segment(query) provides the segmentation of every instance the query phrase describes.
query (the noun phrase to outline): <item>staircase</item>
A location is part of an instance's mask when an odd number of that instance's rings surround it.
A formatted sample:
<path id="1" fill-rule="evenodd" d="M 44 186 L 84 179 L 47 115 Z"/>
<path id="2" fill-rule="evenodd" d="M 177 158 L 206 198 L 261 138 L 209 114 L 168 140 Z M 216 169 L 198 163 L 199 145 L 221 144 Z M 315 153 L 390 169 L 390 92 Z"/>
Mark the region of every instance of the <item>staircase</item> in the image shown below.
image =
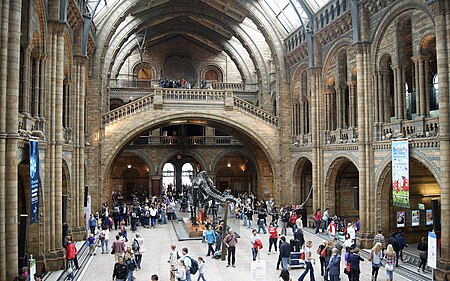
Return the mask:
<path id="1" fill-rule="evenodd" d="M 184 108 L 195 107 L 195 110 L 208 110 L 213 109 L 220 110 L 236 110 L 247 114 L 273 126 L 278 128 L 278 117 L 244 100 L 234 96 L 233 92 L 213 90 L 181 89 L 163 89 L 156 90 L 152 93 L 106 113 L 102 117 L 103 126 L 122 119 L 144 110 L 170 108 Z"/>

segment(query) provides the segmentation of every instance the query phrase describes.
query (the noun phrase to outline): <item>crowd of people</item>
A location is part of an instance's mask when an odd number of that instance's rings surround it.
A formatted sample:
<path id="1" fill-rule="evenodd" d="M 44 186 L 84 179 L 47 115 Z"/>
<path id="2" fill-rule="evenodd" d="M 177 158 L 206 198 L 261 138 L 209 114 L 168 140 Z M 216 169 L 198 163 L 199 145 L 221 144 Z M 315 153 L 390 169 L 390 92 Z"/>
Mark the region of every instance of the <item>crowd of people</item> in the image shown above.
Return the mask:
<path id="1" fill-rule="evenodd" d="M 184 79 L 178 80 L 169 80 L 166 78 L 161 78 L 159 82 L 159 86 L 162 88 L 174 88 L 191 89 L 192 86 L 190 82 Z"/>
<path id="2" fill-rule="evenodd" d="M 264 244 L 268 244 L 267 255 L 278 254 L 276 269 L 280 271 L 280 280 L 292 280 L 291 261 L 291 253 L 298 252 L 305 265 L 305 269 L 297 280 L 302 281 L 308 274 L 311 281 L 315 280 L 314 265 L 316 261 L 320 263 L 320 273 L 324 280 L 340 280 L 341 271 L 348 276 L 349 281 L 360 280 L 360 262 L 364 261 L 356 244 L 356 236 L 359 229 L 359 220 L 348 223 L 346 228 L 337 217 L 332 217 L 327 208 L 322 213 L 319 208 L 313 215 L 316 234 L 323 233 L 327 239 L 318 245 L 313 245 L 313 241 L 306 241 L 304 233 L 304 219 L 295 205 L 288 205 L 278 208 L 273 199 L 259 200 L 252 194 L 238 194 L 235 201 L 228 204 L 229 214 L 239 220 L 243 226 L 250 229 L 249 246 L 253 260 L 260 258 Z M 176 218 L 175 207 L 184 212 L 191 201 L 186 192 L 173 196 L 170 191 L 160 197 L 147 197 L 141 201 L 134 197 L 131 205 L 125 204 L 119 194 L 115 194 L 112 209 L 105 203 L 100 213 L 93 214 L 89 219 L 90 234 L 86 242 L 90 249 L 89 254 L 94 256 L 97 243 L 101 245 L 101 254 L 113 254 L 116 262 L 113 269 L 113 280 L 134 280 L 133 273 L 141 268 L 142 256 L 145 252 L 144 239 L 137 231 L 137 227 L 156 228 L 158 224 L 165 224 L 169 220 Z M 240 240 L 232 228 L 225 228 L 223 218 L 217 216 L 217 209 L 210 206 L 209 211 L 213 220 L 206 220 L 202 240 L 205 244 L 205 257 L 221 258 L 221 247 L 225 247 L 227 267 L 236 267 L 236 247 Z M 393 272 L 401 259 L 403 250 L 407 246 L 402 232 L 394 233 L 387 239 L 380 230 L 375 236 L 368 260 L 372 265 L 372 280 L 377 280 L 380 267 L 384 262 L 387 280 L 393 280 Z M 187 248 L 177 251 L 177 245 L 172 245 L 168 257 L 170 280 L 190 281 L 196 276 L 197 280 L 206 280 L 205 271 L 205 260 L 202 256 L 195 258 L 191 257 Z M 65 241 L 66 255 L 68 268 L 78 269 L 76 248 L 71 236 L 67 236 Z M 425 271 L 427 245 L 424 237 L 418 246 L 421 262 L 418 270 Z M 113 229 L 119 232 L 109 246 L 110 233 Z M 345 260 L 345 269 L 341 268 L 341 259 Z M 153 275 L 151 280 L 158 280 L 158 275 Z M 130 234 L 127 227 L 134 233 Z M 293 238 L 288 240 L 288 235 Z"/>

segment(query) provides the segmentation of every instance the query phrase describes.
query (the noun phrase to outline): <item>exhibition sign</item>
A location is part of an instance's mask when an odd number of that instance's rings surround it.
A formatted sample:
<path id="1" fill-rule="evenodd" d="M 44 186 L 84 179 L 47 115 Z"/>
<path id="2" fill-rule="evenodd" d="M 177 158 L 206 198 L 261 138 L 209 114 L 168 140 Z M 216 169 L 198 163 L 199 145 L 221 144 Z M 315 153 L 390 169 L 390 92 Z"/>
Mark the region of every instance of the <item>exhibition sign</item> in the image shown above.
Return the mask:
<path id="1" fill-rule="evenodd" d="M 410 208 L 409 195 L 409 146 L 408 141 L 392 141 L 392 181 L 393 203 L 394 206 L 405 208 Z"/>
<path id="2" fill-rule="evenodd" d="M 34 140 L 29 140 L 29 162 L 30 184 L 30 224 L 38 222 L 39 216 L 39 142 Z"/>

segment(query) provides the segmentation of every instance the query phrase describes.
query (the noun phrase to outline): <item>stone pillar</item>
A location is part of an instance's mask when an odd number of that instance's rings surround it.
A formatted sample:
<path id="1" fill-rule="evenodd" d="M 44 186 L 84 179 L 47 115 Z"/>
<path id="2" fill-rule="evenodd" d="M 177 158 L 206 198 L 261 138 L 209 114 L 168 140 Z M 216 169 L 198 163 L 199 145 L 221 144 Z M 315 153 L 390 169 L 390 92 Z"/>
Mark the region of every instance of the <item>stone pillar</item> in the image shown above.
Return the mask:
<path id="1" fill-rule="evenodd" d="M 440 146 L 440 163 L 441 175 L 440 179 L 441 199 L 441 238 L 443 242 L 441 246 L 441 257 L 438 261 L 438 267 L 435 272 L 436 280 L 448 280 L 450 276 L 450 242 L 450 221 L 447 219 L 450 215 L 450 123 L 450 115 L 449 104 L 450 100 L 449 70 L 450 61 L 449 56 L 449 47 L 448 43 L 450 39 L 450 32 L 448 28 L 450 25 L 450 9 L 448 6 L 444 7 L 444 1 L 435 1 L 432 6 L 436 12 L 435 22 L 436 28 L 436 47 L 437 65 L 439 76 L 439 118 L 440 132 L 439 136 Z"/>
<path id="2" fill-rule="evenodd" d="M 40 55 L 42 56 L 39 56 L 40 64 L 39 90 L 39 114 L 38 112 L 39 117 L 43 120 L 44 116 L 45 100 L 44 84 L 45 70 L 45 64 L 46 58 L 44 55 Z"/>
<path id="3" fill-rule="evenodd" d="M 327 117 L 323 115 L 323 111 L 320 107 L 321 105 L 320 100 L 324 101 L 321 86 L 321 68 L 316 67 L 314 68 L 310 68 L 308 77 L 310 77 L 311 93 L 310 102 L 311 100 L 311 118 L 310 122 L 311 126 L 312 150 L 312 170 L 313 192 L 313 208 L 314 212 L 317 208 L 321 207 L 320 198 L 322 186 L 322 181 L 321 176 L 323 167 L 321 162 L 323 161 L 321 154 L 320 143 L 321 145 L 321 136 Z"/>
<path id="4" fill-rule="evenodd" d="M 342 97 L 342 91 L 340 88 L 336 87 L 335 86 L 336 100 L 336 122 L 337 120 L 336 125 L 337 129 L 342 129 L 343 127 L 344 106 L 342 104 L 344 100 Z"/>
<path id="5" fill-rule="evenodd" d="M 361 246 L 366 247 L 372 242 L 371 237 L 374 231 L 374 198 L 375 196 L 372 188 L 373 152 L 371 144 L 372 140 L 372 128 L 374 112 L 373 113 L 374 103 L 373 91 L 369 66 L 370 64 L 370 47 L 368 44 L 360 43 L 355 45 L 356 51 L 357 82 L 358 100 L 358 130 L 359 178 L 359 214 L 361 225 L 361 231 L 358 237 Z"/>
<path id="6" fill-rule="evenodd" d="M 34 47 L 33 44 L 30 43 L 24 46 L 23 45 L 24 53 L 24 59 L 22 69 L 22 79 L 21 83 L 22 85 L 21 89 L 22 93 L 21 92 L 22 98 L 22 106 L 21 111 L 25 116 L 29 116 L 30 110 L 30 103 L 31 105 L 30 98 L 30 93 L 31 85 L 30 87 L 31 77 L 31 52 Z"/>
<path id="7" fill-rule="evenodd" d="M 6 130 L 6 124 L 7 116 L 6 112 L 7 108 L 6 106 L 7 94 L 6 87 L 7 89 L 8 53 L 8 33 L 9 11 L 9 4 L 7 0 L 6 2 L 0 4 L 0 10 L 1 14 L 0 21 L 0 217 L 5 218 L 6 201 L 5 200 L 6 190 L 5 186 L 6 184 L 5 180 L 6 164 L 6 139 L 7 135 Z M 4 257 L 6 256 L 6 233 L 5 220 L 0 219 L 0 256 L 4 258 L 0 259 L 0 281 L 6 281 L 6 260 Z"/>
<path id="8" fill-rule="evenodd" d="M 64 39 L 64 31 L 63 26 L 58 26 L 57 35 L 57 51 L 56 80 L 56 87 L 55 110 L 55 138 L 56 142 L 55 147 L 55 156 L 54 160 L 55 164 L 55 207 L 55 218 L 54 220 L 56 241 L 55 250 L 62 250 L 62 175 L 63 177 L 62 168 L 62 146 L 64 141 L 63 138 L 63 124 L 62 120 L 63 114 L 63 92 L 64 70 L 64 65 L 60 62 L 64 62 L 64 48 L 65 44 Z"/>
<path id="9" fill-rule="evenodd" d="M 35 70 L 34 79 L 35 84 L 33 85 L 34 89 L 33 104 L 33 117 L 38 117 L 39 115 L 39 110 L 40 90 L 40 64 L 41 62 L 39 58 L 35 58 L 35 63 L 33 66 Z"/>
<path id="10" fill-rule="evenodd" d="M 18 179 L 18 156 L 17 152 L 18 136 L 17 130 L 18 126 L 19 82 L 20 64 L 20 47 L 21 23 L 21 1 L 11 1 L 9 4 L 9 14 L 8 29 L 7 33 L 8 39 L 6 98 L 6 154 L 5 185 L 5 216 L 4 222 L 8 227 L 5 239 L 5 255 L 1 258 L 6 261 L 6 280 L 13 280 L 18 271 L 18 228 L 16 227 L 18 223 L 18 189 L 17 185 Z M 2 29 L 2 43 L 4 38 Z"/>
<path id="11" fill-rule="evenodd" d="M 356 88 L 356 81 L 351 81 L 347 82 L 347 84 L 349 87 L 349 126 L 353 128 L 354 127 L 356 126 L 356 122 L 357 112 L 356 113 L 357 108 L 356 103 L 357 105 Z"/>

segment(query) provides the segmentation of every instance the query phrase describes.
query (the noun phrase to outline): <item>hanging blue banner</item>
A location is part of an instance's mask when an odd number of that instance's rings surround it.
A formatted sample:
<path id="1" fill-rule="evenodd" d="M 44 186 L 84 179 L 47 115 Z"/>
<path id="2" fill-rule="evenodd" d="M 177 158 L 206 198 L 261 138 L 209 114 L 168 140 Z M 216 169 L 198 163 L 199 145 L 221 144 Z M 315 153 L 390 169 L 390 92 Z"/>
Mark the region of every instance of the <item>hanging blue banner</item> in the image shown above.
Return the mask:
<path id="1" fill-rule="evenodd" d="M 39 216 L 39 141 L 30 140 L 29 142 L 30 176 L 30 224 L 38 222 Z"/>

